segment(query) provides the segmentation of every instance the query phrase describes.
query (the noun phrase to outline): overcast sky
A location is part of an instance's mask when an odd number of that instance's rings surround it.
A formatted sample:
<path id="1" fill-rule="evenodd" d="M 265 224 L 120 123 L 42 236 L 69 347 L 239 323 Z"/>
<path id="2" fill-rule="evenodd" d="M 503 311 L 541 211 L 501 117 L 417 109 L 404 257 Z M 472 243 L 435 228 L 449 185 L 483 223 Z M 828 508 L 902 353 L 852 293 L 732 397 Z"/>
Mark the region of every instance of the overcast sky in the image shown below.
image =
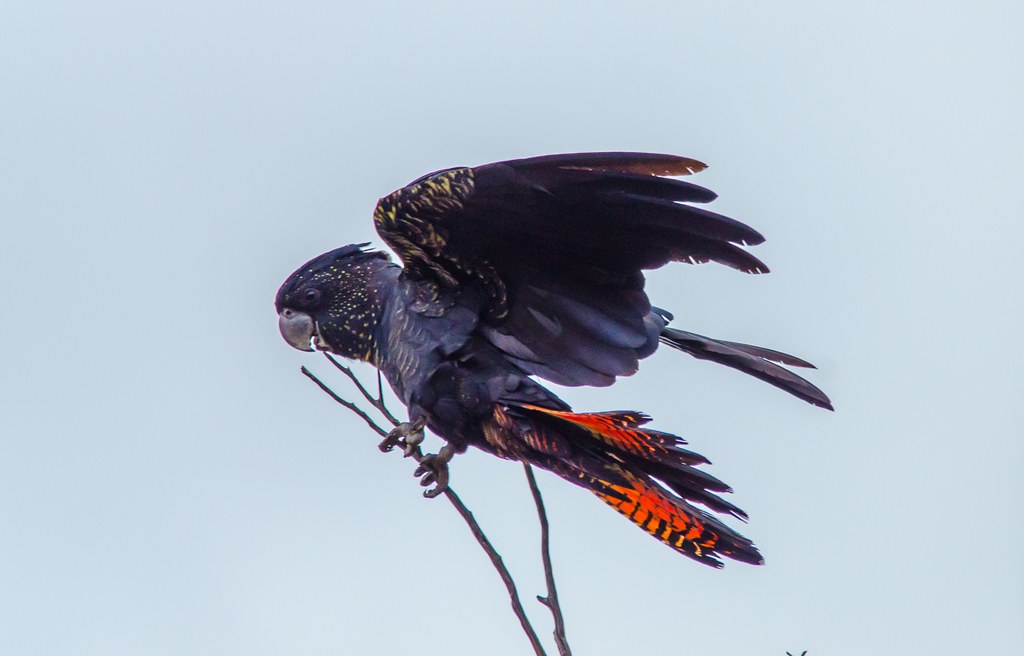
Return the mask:
<path id="1" fill-rule="evenodd" d="M 665 349 L 612 389 L 561 391 L 580 410 L 642 409 L 709 458 L 752 519 L 740 528 L 765 554 L 765 567 L 704 568 L 646 536 L 590 494 L 546 473 L 539 476 L 553 523 L 552 551 L 571 644 L 577 654 L 854 655 L 1024 654 L 1024 445 L 1021 290 L 1024 15 L 1019 2 L 714 2 L 552 3 L 224 2 L 35 2 L 0 7 L 0 284 L 5 308 L 0 351 L 0 652 L 7 654 L 529 654 L 497 575 L 447 501 L 422 499 L 410 462 L 376 451 L 377 438 L 298 373 L 303 363 L 351 394 L 320 356 L 293 351 L 278 335 L 272 298 L 281 282 L 306 259 L 349 242 L 376 241 L 370 216 L 376 200 L 430 170 L 559 152 L 634 149 L 686 155 L 711 165 L 692 180 L 721 194 L 711 208 L 753 225 L 768 239 L 754 251 L 773 271 L 751 277 L 717 265 L 667 267 L 649 275 L 648 292 L 686 330 L 791 352 L 819 365 L 810 378 L 832 396 L 837 412 L 825 412 L 734 371 Z M 536 519 L 520 466 L 476 452 L 455 459 L 451 480 L 509 564 L 551 654 L 550 617 L 532 596 L 543 592 Z"/>

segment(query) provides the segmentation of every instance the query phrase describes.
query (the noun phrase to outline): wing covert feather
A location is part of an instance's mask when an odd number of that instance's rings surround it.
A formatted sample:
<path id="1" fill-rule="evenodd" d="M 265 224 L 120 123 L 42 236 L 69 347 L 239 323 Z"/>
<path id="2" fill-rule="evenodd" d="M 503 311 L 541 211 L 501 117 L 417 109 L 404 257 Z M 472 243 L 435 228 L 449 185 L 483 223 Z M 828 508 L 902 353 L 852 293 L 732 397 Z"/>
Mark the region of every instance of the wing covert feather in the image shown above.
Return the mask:
<path id="1" fill-rule="evenodd" d="M 636 153 L 588 153 L 540 157 L 444 170 L 425 176 L 381 200 L 373 214 L 378 233 L 405 263 L 404 275 L 447 289 L 478 284 L 486 298 L 480 330 L 528 371 L 562 384 L 605 385 L 636 370 L 638 359 L 652 353 L 658 341 L 645 319 L 650 313 L 642 271 L 660 267 L 672 261 L 695 263 L 714 261 L 750 273 L 768 272 L 767 267 L 740 246 L 760 244 L 765 238 L 744 223 L 684 203 L 707 203 L 715 198 L 714 193 L 697 185 L 664 177 L 687 175 L 706 168 L 696 160 L 669 155 Z"/>

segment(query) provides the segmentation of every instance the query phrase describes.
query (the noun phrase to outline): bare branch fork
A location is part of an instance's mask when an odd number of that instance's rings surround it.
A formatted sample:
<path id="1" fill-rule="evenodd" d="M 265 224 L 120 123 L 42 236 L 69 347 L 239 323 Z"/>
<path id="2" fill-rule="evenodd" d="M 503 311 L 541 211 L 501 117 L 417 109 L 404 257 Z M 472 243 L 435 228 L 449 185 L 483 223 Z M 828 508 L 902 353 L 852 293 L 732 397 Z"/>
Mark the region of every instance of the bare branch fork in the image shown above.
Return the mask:
<path id="1" fill-rule="evenodd" d="M 547 656 L 521 604 L 515 584 L 501 557 L 496 551 L 470 512 L 451 488 L 447 486 L 443 492 L 465 521 L 476 539 L 487 554 L 506 586 L 513 609 L 537 656 Z M 565 633 L 564 621 L 558 601 L 549 550 L 549 527 L 541 495 L 530 464 L 523 462 L 525 472 L 536 505 L 541 526 L 541 549 L 548 596 L 537 596 L 538 600 L 550 610 L 554 619 L 554 638 L 560 656 L 571 656 Z M 378 388 L 376 397 L 370 394 L 357 378 L 352 370 L 325 353 L 326 358 L 353 382 L 366 401 L 383 415 L 395 427 L 401 422 L 385 407 L 380 371 L 378 373 Z M 303 366 L 300 371 L 337 402 L 361 417 L 373 430 L 383 437 L 389 435 L 370 416 L 355 404 L 338 395 Z M 418 445 L 411 449 L 410 455 L 418 462 L 424 457 Z"/>

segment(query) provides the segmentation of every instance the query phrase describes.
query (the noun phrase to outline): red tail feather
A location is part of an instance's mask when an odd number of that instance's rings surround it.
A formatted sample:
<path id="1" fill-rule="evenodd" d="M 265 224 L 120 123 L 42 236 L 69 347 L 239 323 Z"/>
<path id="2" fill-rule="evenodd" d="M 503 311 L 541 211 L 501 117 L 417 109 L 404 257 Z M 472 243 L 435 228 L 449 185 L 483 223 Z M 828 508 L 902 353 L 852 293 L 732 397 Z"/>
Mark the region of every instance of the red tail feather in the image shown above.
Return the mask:
<path id="1" fill-rule="evenodd" d="M 638 526 L 668 546 L 708 565 L 720 567 L 719 555 L 754 564 L 764 562 L 752 543 L 706 512 L 695 507 L 663 487 L 651 475 L 658 476 L 675 490 L 714 509 L 742 514 L 739 510 L 708 492 L 707 485 L 721 483 L 704 473 L 680 462 L 680 454 L 690 454 L 685 459 L 697 462 L 707 462 L 701 456 L 674 447 L 682 440 L 675 435 L 639 428 L 650 419 L 638 412 L 615 412 L 582 414 L 530 406 L 496 406 L 492 420 L 483 426 L 487 441 L 500 456 L 524 460 L 548 470 L 591 491 Z"/>

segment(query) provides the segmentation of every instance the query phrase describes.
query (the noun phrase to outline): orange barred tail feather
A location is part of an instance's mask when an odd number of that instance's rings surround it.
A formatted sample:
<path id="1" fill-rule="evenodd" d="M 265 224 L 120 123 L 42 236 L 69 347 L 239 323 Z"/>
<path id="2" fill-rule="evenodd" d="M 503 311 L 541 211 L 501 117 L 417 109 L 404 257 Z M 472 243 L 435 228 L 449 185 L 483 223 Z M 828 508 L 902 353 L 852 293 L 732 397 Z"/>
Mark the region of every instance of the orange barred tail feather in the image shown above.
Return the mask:
<path id="1" fill-rule="evenodd" d="M 595 413 L 577 413 L 555 410 L 528 405 L 517 406 L 529 411 L 542 413 L 565 421 L 587 432 L 594 438 L 618 450 L 653 461 L 690 465 L 710 463 L 704 456 L 677 447 L 687 443 L 681 438 L 669 433 L 640 428 L 644 424 L 650 422 L 650 417 L 639 412 L 627 411 Z"/>
<path id="2" fill-rule="evenodd" d="M 711 509 L 745 518 L 744 512 L 711 492 L 730 492 L 728 485 L 692 466 L 709 462 L 698 454 L 679 448 L 685 441 L 672 434 L 641 428 L 650 418 L 636 412 L 574 413 L 524 405 L 497 407 L 488 440 L 507 456 L 527 460 L 591 491 L 638 526 L 664 543 L 694 559 L 715 567 L 722 567 L 718 555 L 753 564 L 762 564 L 764 560 L 751 542 L 708 513 L 691 505 L 688 500 L 700 503 Z"/>
<path id="3" fill-rule="evenodd" d="M 534 424 L 541 427 L 555 423 L 558 431 L 575 443 L 595 447 L 600 444 L 606 447 L 606 453 L 614 455 L 616 461 L 631 465 L 662 482 L 670 489 L 684 499 L 704 505 L 714 511 L 727 513 L 743 520 L 747 520 L 747 513 L 713 493 L 732 492 L 731 488 L 723 482 L 692 465 L 711 464 L 700 454 L 678 447 L 686 441 L 673 434 L 642 428 L 642 424 L 650 421 L 647 416 L 636 412 L 575 413 L 530 406 L 518 406 L 536 419 Z"/>
<path id="4" fill-rule="evenodd" d="M 630 472 L 618 465 L 606 464 L 602 475 L 598 476 L 573 466 L 576 463 L 561 463 L 563 471 L 557 473 L 587 488 L 639 527 L 670 547 L 698 561 L 716 568 L 722 568 L 722 562 L 715 556 L 722 555 L 738 561 L 756 565 L 764 564 L 763 558 L 751 541 L 735 532 L 709 514 L 694 507 L 668 492 L 646 476 Z"/>

